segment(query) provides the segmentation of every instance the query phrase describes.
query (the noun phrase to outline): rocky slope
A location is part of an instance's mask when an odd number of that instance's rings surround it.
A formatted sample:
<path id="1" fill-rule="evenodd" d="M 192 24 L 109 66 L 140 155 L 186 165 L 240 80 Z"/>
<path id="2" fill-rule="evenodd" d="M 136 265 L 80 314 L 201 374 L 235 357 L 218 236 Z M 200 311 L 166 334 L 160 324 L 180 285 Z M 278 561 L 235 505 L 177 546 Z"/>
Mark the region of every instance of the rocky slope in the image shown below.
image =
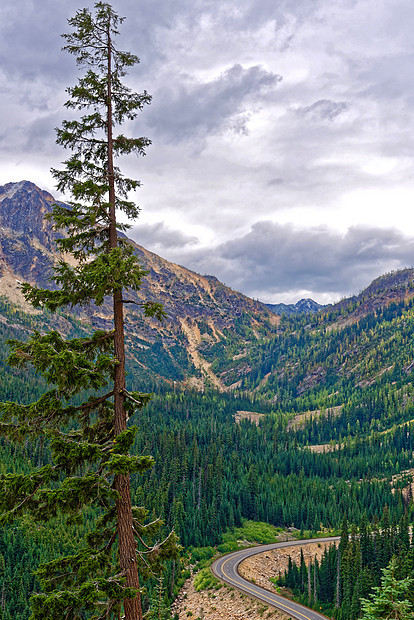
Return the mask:
<path id="1" fill-rule="evenodd" d="M 202 276 L 181 266 L 171 263 L 131 241 L 143 266 L 148 272 L 137 295 L 132 297 L 133 301 L 152 300 L 163 303 L 167 317 L 161 324 L 154 320 L 143 319 L 139 311 L 126 307 L 126 322 L 135 362 L 159 376 L 172 380 L 178 380 L 190 377 L 201 387 L 206 382 L 224 390 L 223 382 L 211 369 L 211 364 L 205 360 L 198 346 L 204 342 L 225 342 L 229 339 L 242 347 L 271 333 L 279 320 L 264 304 L 254 301 L 222 284 L 213 276 Z M 55 241 L 57 236 L 44 216 L 50 212 L 55 201 L 51 195 L 29 182 L 24 181 L 17 183 L 10 183 L 0 188 L 0 295 L 17 305 L 25 312 L 32 312 L 20 293 L 19 286 L 22 281 L 49 288 L 54 263 L 62 258 L 57 251 Z M 85 326 L 91 325 L 95 328 L 111 328 L 110 299 L 107 306 L 91 309 L 76 316 Z"/>
<path id="2" fill-rule="evenodd" d="M 274 620 L 287 620 L 291 617 L 276 608 L 261 603 L 247 596 L 228 586 L 223 585 L 219 590 L 210 590 L 196 591 L 190 578 L 186 583 L 179 596 L 172 606 L 172 613 L 177 615 L 179 620 L 202 620 L 261 620 L 265 619 Z"/>

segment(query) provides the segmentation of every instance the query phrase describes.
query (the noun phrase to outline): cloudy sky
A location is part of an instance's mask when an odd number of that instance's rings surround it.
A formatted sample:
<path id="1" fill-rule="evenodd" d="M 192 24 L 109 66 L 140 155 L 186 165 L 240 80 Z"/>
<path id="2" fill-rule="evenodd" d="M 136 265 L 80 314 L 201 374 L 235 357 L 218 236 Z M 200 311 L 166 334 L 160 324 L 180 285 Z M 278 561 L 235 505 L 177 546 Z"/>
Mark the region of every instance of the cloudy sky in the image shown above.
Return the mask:
<path id="1" fill-rule="evenodd" d="M 322 303 L 357 293 L 383 272 L 414 265 L 414 0 L 131 0 L 113 0 L 114 9 L 126 16 L 118 46 L 140 55 L 141 63 L 127 78 L 133 90 L 151 92 L 154 100 L 128 129 L 131 135 L 147 135 L 153 142 L 146 157 L 122 162 L 124 172 L 142 180 L 143 186 L 135 196 L 143 211 L 131 234 L 136 241 L 164 257 L 203 273 L 213 274 L 231 287 L 267 302 L 293 302 L 308 296 Z M 68 30 L 66 19 L 85 6 L 94 6 L 87 0 L 0 0 L 0 184 L 27 179 L 57 195 L 49 169 L 68 156 L 54 144 L 54 129 L 65 117 L 65 88 L 75 83 L 77 75 L 74 59 L 61 51 L 61 33 Z"/>

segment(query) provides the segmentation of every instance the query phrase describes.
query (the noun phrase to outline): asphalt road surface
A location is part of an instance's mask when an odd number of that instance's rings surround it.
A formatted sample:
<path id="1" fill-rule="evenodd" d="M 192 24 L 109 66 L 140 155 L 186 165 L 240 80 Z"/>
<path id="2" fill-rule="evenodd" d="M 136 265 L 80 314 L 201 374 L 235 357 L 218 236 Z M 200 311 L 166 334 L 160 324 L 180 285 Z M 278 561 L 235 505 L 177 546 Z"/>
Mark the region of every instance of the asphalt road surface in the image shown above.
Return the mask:
<path id="1" fill-rule="evenodd" d="M 238 568 L 241 562 L 247 558 L 263 552 L 295 545 L 303 545 L 309 543 L 326 542 L 339 540 L 339 537 L 322 538 L 269 544 L 241 550 L 226 555 L 216 560 L 212 565 L 211 569 L 215 576 L 226 583 L 234 587 L 240 591 L 268 605 L 271 605 L 285 612 L 293 618 L 300 620 L 326 620 L 326 616 L 277 594 L 269 591 L 250 582 L 239 575 Z"/>

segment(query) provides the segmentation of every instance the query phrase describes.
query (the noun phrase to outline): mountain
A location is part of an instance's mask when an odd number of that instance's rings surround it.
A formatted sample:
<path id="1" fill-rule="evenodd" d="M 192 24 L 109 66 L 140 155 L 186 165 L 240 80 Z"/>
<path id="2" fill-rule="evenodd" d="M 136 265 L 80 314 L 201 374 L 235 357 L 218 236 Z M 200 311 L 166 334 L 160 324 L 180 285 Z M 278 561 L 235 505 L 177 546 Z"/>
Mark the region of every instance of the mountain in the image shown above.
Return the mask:
<path id="1" fill-rule="evenodd" d="M 218 545 L 219 552 L 230 551 L 228 537 L 221 547 L 223 532 L 241 525 L 245 519 L 313 531 L 339 527 L 344 518 L 358 526 L 366 520 L 377 522 L 375 531 L 386 534 L 388 548 L 401 520 L 413 521 L 412 482 L 414 470 L 414 269 L 405 269 L 380 276 L 360 294 L 314 312 L 277 316 L 267 307 L 229 289 L 212 276 L 202 276 L 163 259 L 135 244 L 134 248 L 149 274 L 136 301 L 149 298 L 163 301 L 169 317 L 160 325 L 127 306 L 129 379 L 135 388 L 154 389 L 154 401 L 136 413 L 133 422 L 140 426 L 133 455 L 153 454 L 155 467 L 132 480 L 134 500 L 165 520 L 167 529 L 174 527 L 185 547 L 195 547 L 193 566 L 200 558 L 197 547 Z M 18 282 L 26 281 L 47 285 L 54 261 L 64 258 L 55 249 L 56 236 L 43 216 L 51 210 L 53 197 L 27 181 L 0 187 L 0 399 L 31 403 L 44 392 L 43 380 L 28 369 L 10 368 L 5 361 L 5 339 L 24 336 L 34 329 L 56 328 L 71 336 L 88 333 L 92 326 L 111 327 L 106 306 L 75 313 L 35 312 L 22 298 Z M 71 529 L 60 517 L 50 526 L 34 527 L 29 518 L 0 530 L 0 548 L 4 561 L 3 584 L 5 619 L 22 617 L 34 584 L 30 572 L 56 548 L 78 551 L 80 524 Z M 26 472 L 33 465 L 48 465 L 50 453 L 43 441 L 16 445 L 4 440 L 0 447 L 0 457 L 4 471 Z M 170 572 L 165 584 L 171 593 L 177 585 L 176 571 Z M 223 391 L 185 389 L 190 384 L 201 388 L 209 384 Z M 245 538 L 239 529 L 235 541 Z M 331 564 L 335 579 L 337 562 Z"/>
<path id="2" fill-rule="evenodd" d="M 163 303 L 167 318 L 161 323 L 146 318 L 129 303 L 126 307 L 125 317 L 128 335 L 134 346 L 129 347 L 132 362 L 142 373 L 146 371 L 171 381 L 191 377 L 193 382 L 200 387 L 207 382 L 220 389 L 225 389 L 221 379 L 212 372 L 210 363 L 205 360 L 199 350 L 200 344 L 222 342 L 241 348 L 270 335 L 280 320 L 265 304 L 252 300 L 224 285 L 215 276 L 202 276 L 184 267 L 171 263 L 131 241 L 142 265 L 149 272 L 138 293 L 130 296 L 132 301 L 154 300 Z M 54 232 L 45 216 L 51 212 L 55 200 L 52 195 L 28 181 L 9 183 L 0 188 L 0 296 L 19 306 L 24 313 L 36 314 L 25 301 L 18 287 L 22 281 L 44 287 L 51 287 L 50 277 L 55 263 L 60 259 L 69 260 L 58 253 L 55 243 L 58 233 Z M 111 328 L 109 299 L 108 304 L 72 315 L 58 314 L 56 318 L 48 316 L 48 321 L 57 322 L 61 331 L 73 330 L 73 322 L 78 321 L 85 328 Z M 3 314 L 3 320 L 7 322 L 11 319 Z"/>
<path id="3" fill-rule="evenodd" d="M 143 266 L 148 272 L 140 290 L 130 301 L 156 300 L 163 303 L 168 317 L 161 323 L 143 317 L 135 304 L 125 306 L 130 370 L 145 382 L 148 378 L 178 381 L 200 388 L 210 385 L 222 391 L 233 390 L 247 391 L 287 409 L 317 408 L 323 403 L 336 407 L 341 406 L 349 393 L 369 388 L 377 383 L 406 383 L 414 379 L 414 307 L 414 269 L 405 269 L 380 276 L 360 294 L 323 308 L 311 300 L 302 300 L 293 306 L 296 311 L 278 316 L 265 304 L 250 299 L 219 282 L 214 276 L 202 276 L 186 268 L 169 262 L 131 241 Z M 55 243 L 57 236 L 44 216 L 51 211 L 55 198 L 32 183 L 24 181 L 0 186 L 0 324 L 25 331 L 29 320 L 31 328 L 57 327 L 63 333 L 87 333 L 93 328 L 111 328 L 110 304 L 71 313 L 59 312 L 55 315 L 36 312 L 25 302 L 18 288 L 21 281 L 49 287 L 53 264 L 63 257 L 57 252 Z"/>
<path id="4" fill-rule="evenodd" d="M 276 304 L 265 304 L 269 309 L 276 314 L 281 315 L 303 314 L 307 314 L 317 312 L 326 306 L 320 304 L 309 298 L 299 300 L 299 301 L 294 304 L 286 304 L 282 303 Z"/>

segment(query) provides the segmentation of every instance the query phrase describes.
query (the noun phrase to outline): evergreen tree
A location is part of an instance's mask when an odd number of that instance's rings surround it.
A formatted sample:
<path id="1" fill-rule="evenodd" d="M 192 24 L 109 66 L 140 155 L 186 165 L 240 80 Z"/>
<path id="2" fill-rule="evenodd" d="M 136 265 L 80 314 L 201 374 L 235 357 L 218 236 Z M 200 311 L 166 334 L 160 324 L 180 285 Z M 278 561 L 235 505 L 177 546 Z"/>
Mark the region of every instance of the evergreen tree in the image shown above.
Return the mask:
<path id="1" fill-rule="evenodd" d="M 126 227 L 117 221 L 117 212 L 122 211 L 129 219 L 138 216 L 138 208 L 127 199 L 128 193 L 139 186 L 139 182 L 123 176 L 115 163 L 119 156 L 134 153 L 142 155 L 149 142 L 147 138 L 129 138 L 114 130 L 126 120 L 132 120 L 150 100 L 150 95 L 133 93 L 121 82 L 128 68 L 139 62 L 137 56 L 117 50 L 114 43 L 122 20 L 106 2 L 97 2 L 94 14 L 87 9 L 80 10 L 68 22 L 73 31 L 64 35 L 66 46 L 62 48 L 75 56 L 77 64 L 86 69 L 75 86 L 68 89 L 67 108 L 83 111 L 80 120 L 67 120 L 57 132 L 57 143 L 73 151 L 62 170 L 53 170 L 59 190 L 70 192 L 74 200 L 68 205 L 55 205 L 51 217 L 55 229 L 62 231 L 57 243 L 62 253 L 73 256 L 72 265 L 62 260 L 55 269 L 56 290 L 44 290 L 25 284 L 22 291 L 33 305 L 54 311 L 65 306 L 100 306 L 112 297 L 114 330 L 96 332 L 90 337 L 65 340 L 58 332 L 36 333 L 25 343 L 13 341 L 9 363 L 20 368 L 28 363 L 45 377 L 51 388 L 30 406 L 9 402 L 1 404 L 1 431 L 11 439 L 48 440 L 53 461 L 26 474 L 8 474 L 0 476 L 0 505 L 3 524 L 27 512 L 36 520 L 47 520 L 63 512 L 80 523 L 83 507 L 92 506 L 98 517 L 84 547 L 75 554 L 43 564 L 36 573 L 45 592 L 32 596 L 32 619 L 117 618 L 122 614 L 125 620 L 140 620 L 142 616 L 140 594 L 139 563 L 149 569 L 151 558 L 158 569 L 164 556 L 175 549 L 175 535 L 168 536 L 163 546 L 159 542 L 153 548 L 146 538 L 154 535 L 160 523 L 145 524 L 146 510 L 131 506 L 130 475 L 148 469 L 154 460 L 148 456 L 130 456 L 137 428 L 127 426 L 128 418 L 149 400 L 149 394 L 129 393 L 126 388 L 123 305 L 131 300 L 125 299 L 124 292 L 138 290 L 145 273 L 138 263 L 132 247 L 118 232 Z M 162 318 L 162 307 L 156 303 L 143 303 L 145 315 Z M 96 393 L 80 404 L 82 393 Z"/>
<path id="2" fill-rule="evenodd" d="M 395 576 L 397 565 L 396 559 L 394 556 L 387 567 L 382 569 L 383 575 L 381 579 L 381 585 L 378 587 L 374 587 L 374 594 L 370 595 L 370 599 L 362 599 L 362 620 L 385 620 L 389 619 L 402 620 L 414 620 L 414 614 L 412 610 L 412 605 L 406 597 L 413 585 L 414 579 L 408 578 L 397 580 Z"/>
<path id="3" fill-rule="evenodd" d="M 169 620 L 171 616 L 170 612 L 165 602 L 165 589 L 162 582 L 162 578 L 159 578 L 156 585 L 153 590 L 153 596 L 152 594 L 150 609 L 148 615 L 146 615 L 146 620 Z"/>

